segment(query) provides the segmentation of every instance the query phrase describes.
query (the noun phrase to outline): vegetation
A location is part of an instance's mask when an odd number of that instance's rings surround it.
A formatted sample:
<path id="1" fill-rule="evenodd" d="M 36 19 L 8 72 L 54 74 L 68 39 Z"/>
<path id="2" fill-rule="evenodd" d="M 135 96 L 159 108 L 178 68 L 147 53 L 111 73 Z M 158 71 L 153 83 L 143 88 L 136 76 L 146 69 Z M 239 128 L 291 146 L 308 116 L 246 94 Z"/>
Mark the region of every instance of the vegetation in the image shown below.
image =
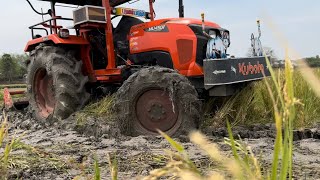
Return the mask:
<path id="1" fill-rule="evenodd" d="M 33 171 L 40 170 L 38 169 L 44 165 L 52 170 L 62 170 L 66 168 L 66 164 L 58 155 L 52 154 L 24 143 L 20 141 L 22 137 L 9 136 L 8 129 L 9 129 L 9 125 L 7 113 L 4 111 L 2 112 L 3 117 L 0 121 L 0 180 L 7 179 L 10 169 L 29 169 Z M 15 151 L 23 151 L 24 153 L 19 154 L 15 154 Z"/>
<path id="2" fill-rule="evenodd" d="M 77 124 L 81 125 L 84 124 L 85 124 L 86 119 L 89 117 L 103 117 L 105 118 L 112 119 L 113 115 L 114 115 L 112 111 L 113 102 L 113 98 L 115 98 L 111 95 L 108 95 L 101 100 L 97 102 L 90 104 L 87 106 L 82 110 L 76 113 Z"/>
<path id="3" fill-rule="evenodd" d="M 6 138 L 7 140 L 8 132 L 8 126 L 7 117 L 4 117 L 3 121 L 1 122 L 0 133 L 0 146 L 1 148 L 4 147 L 4 149 L 2 153 L 0 153 L 0 174 L 4 175 L 5 177 L 7 174 L 8 163 L 8 159 L 10 152 L 11 152 L 14 141 L 14 138 L 11 143 L 9 142 L 5 142 Z"/>
<path id="4" fill-rule="evenodd" d="M 0 81 L 5 82 L 3 81 L 10 83 L 13 81 L 22 80 L 23 78 L 26 73 L 26 67 L 24 63 L 28 57 L 26 54 L 3 54 L 0 58 Z"/>
<path id="5" fill-rule="evenodd" d="M 273 79 L 271 78 L 264 82 L 263 81 L 255 83 L 253 85 L 246 88 L 240 93 L 232 97 L 224 103 L 223 107 L 214 114 L 207 112 L 205 126 L 211 125 L 216 126 L 220 126 L 225 124 L 226 120 L 231 120 L 233 125 L 241 124 L 244 125 L 248 125 L 258 123 L 272 123 L 274 118 L 274 111 L 272 98 L 270 98 L 269 91 L 266 82 L 270 85 L 270 90 L 272 93 L 272 97 L 277 97 L 277 86 L 279 86 L 283 89 L 286 83 L 285 71 L 283 70 L 277 69 L 274 76 L 277 80 L 277 84 L 273 83 Z M 299 100 L 299 104 L 297 107 L 297 117 L 294 121 L 294 127 L 297 128 L 313 126 L 316 123 L 320 122 L 320 99 L 311 88 L 298 70 L 294 70 L 292 75 L 293 81 L 293 89 L 295 97 Z M 320 69 L 312 69 L 313 73 L 320 77 Z M 215 103 L 213 102 L 209 102 L 209 106 Z M 276 102 L 280 101 L 276 98 Z"/>
<path id="6" fill-rule="evenodd" d="M 320 67 L 320 59 L 319 55 L 318 55 L 314 57 L 310 57 L 305 59 L 307 63 L 310 67 Z"/>
<path id="7" fill-rule="evenodd" d="M 25 88 L 28 86 L 25 84 L 3 84 L 5 85 L 0 85 L 0 88 L 1 90 L 5 88 L 5 87 L 10 88 L 22 88 L 20 89 Z"/>

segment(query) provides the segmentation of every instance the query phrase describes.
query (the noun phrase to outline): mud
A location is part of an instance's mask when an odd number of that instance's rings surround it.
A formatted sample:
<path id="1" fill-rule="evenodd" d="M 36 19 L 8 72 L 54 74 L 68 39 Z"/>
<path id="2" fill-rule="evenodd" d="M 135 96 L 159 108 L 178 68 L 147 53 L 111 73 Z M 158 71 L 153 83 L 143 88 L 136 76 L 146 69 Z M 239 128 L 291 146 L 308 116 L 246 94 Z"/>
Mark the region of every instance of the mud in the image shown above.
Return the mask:
<path id="1" fill-rule="evenodd" d="M 87 124 L 89 128 L 82 129 L 72 122 L 57 124 L 52 128 L 47 124 L 40 124 L 33 120 L 28 112 L 22 113 L 10 113 L 9 115 L 10 126 L 9 131 L 9 136 L 21 137 L 21 141 L 24 147 L 14 151 L 12 156 L 16 158 L 10 165 L 9 174 L 8 179 L 72 179 L 80 175 L 83 179 L 92 177 L 94 173 L 94 160 L 97 159 L 101 170 L 101 175 L 102 179 L 111 179 L 108 162 L 108 156 L 118 159 L 119 173 L 119 179 L 137 179 L 148 174 L 152 170 L 163 166 L 167 160 L 165 156 L 164 149 L 169 149 L 170 145 L 161 137 L 131 137 L 121 136 L 118 129 L 110 125 L 92 125 L 95 123 L 101 122 L 101 120 L 91 119 Z M 313 129 L 296 132 L 296 140 L 294 143 L 294 155 L 293 159 L 295 179 L 320 179 L 320 152 L 319 127 Z M 247 128 L 241 127 L 235 128 L 235 134 L 240 135 L 243 139 L 253 150 L 256 155 L 262 159 L 263 167 L 270 166 L 272 160 L 274 139 L 273 138 L 274 127 L 271 123 L 270 125 L 257 125 Z M 206 169 L 213 166 L 207 156 L 193 144 L 189 142 L 187 137 L 181 136 L 178 141 L 182 143 L 188 152 L 192 160 L 194 160 L 199 167 Z M 222 151 L 227 154 L 231 154 L 230 148 L 223 142 L 223 137 L 227 135 L 224 128 L 217 129 L 207 128 L 205 132 L 213 142 L 217 143 Z M 97 129 L 100 133 L 94 133 Z"/>

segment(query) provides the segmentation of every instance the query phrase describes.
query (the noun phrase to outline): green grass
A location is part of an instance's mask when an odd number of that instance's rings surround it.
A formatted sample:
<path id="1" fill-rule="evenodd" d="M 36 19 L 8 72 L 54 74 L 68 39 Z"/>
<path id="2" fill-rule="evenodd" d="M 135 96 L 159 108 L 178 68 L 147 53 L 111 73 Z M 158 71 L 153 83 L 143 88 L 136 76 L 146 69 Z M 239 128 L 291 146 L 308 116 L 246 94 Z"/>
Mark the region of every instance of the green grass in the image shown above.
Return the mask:
<path id="1" fill-rule="evenodd" d="M 212 125 L 224 125 L 226 120 L 230 120 L 233 125 L 249 125 L 257 123 L 272 123 L 274 120 L 274 111 L 272 99 L 269 94 L 267 86 L 263 80 L 252 84 L 244 89 L 238 94 L 232 97 L 224 103 L 223 107 L 213 115 L 206 115 L 205 126 Z M 299 101 L 297 107 L 297 117 L 294 122 L 294 127 L 297 128 L 311 127 L 316 123 L 320 123 L 320 100 L 308 84 L 301 75 L 300 71 L 294 70 L 292 77 L 294 95 Z M 277 81 L 277 85 L 284 89 L 285 81 L 285 73 L 283 69 L 275 69 L 275 78 Z M 272 78 L 268 78 L 267 82 L 270 84 L 270 88 L 272 92 L 272 96 L 275 97 L 275 101 L 279 102 L 280 100 L 277 94 L 276 84 L 272 82 Z M 314 73 L 320 78 L 320 69 L 313 69 Z"/>
<path id="2" fill-rule="evenodd" d="M 0 85 L 0 89 L 4 89 L 5 87 L 10 88 L 26 88 L 27 85 L 25 84 L 3 84 L 5 85 Z"/>
<path id="3" fill-rule="evenodd" d="M 86 123 L 86 119 L 89 117 L 103 117 L 106 119 L 113 119 L 111 118 L 115 115 L 114 114 L 112 110 L 113 104 L 113 98 L 115 98 L 111 95 L 104 97 L 103 99 L 97 102 L 90 104 L 87 106 L 82 110 L 76 113 L 76 117 L 77 123 L 78 125 L 82 125 Z"/>
<path id="4" fill-rule="evenodd" d="M 0 153 L 0 172 L 1 176 L 0 179 L 6 179 L 6 178 L 8 174 L 8 170 L 11 165 L 14 164 L 12 156 L 10 155 L 12 151 L 20 147 L 21 145 L 20 138 L 12 137 L 9 138 L 8 133 L 9 126 L 7 114 L 3 110 L 3 117 L 4 118 L 0 119 Z"/>

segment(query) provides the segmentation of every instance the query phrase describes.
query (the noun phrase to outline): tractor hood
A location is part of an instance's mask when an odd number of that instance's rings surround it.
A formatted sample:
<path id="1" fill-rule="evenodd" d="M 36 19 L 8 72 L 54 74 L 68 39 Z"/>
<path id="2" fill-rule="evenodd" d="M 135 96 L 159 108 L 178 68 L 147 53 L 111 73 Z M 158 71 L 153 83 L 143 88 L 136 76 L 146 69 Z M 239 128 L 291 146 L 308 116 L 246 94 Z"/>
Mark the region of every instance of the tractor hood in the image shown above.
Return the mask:
<path id="1" fill-rule="evenodd" d="M 198 19 L 188 18 L 169 18 L 164 20 L 166 20 L 166 23 L 183 24 L 188 25 L 192 24 L 201 25 L 202 25 L 202 21 Z M 205 26 L 219 29 L 220 28 L 221 28 L 218 24 L 213 22 L 205 21 Z"/>
<path id="2" fill-rule="evenodd" d="M 55 2 L 60 3 L 67 4 L 78 5 L 82 6 L 83 5 L 87 5 L 102 6 L 101 2 L 103 1 L 99 0 L 55 0 Z M 110 5 L 113 7 L 123 4 L 132 0 L 110 0 Z M 42 1 L 46 1 L 50 2 L 53 0 L 40 0 Z"/>

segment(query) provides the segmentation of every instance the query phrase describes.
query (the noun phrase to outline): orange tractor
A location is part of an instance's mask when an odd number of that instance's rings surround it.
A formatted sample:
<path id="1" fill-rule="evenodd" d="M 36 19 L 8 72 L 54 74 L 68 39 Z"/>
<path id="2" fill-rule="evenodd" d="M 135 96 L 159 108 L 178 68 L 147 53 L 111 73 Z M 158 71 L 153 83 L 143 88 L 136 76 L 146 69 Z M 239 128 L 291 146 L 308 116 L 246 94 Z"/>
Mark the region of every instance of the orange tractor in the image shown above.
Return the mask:
<path id="1" fill-rule="evenodd" d="M 179 0 L 179 18 L 155 19 L 155 14 L 153 6 L 156 0 L 148 0 L 149 7 L 148 11 L 117 7 L 131 0 L 45 0 L 51 2 L 51 8 L 45 13 L 39 12 L 33 8 L 32 4 L 27 0 L 34 11 L 41 15 L 50 15 L 51 18 L 30 27 L 32 38 L 25 47 L 25 51 L 29 53 L 27 81 L 27 91 L 29 102 L 35 118 L 40 121 L 54 122 L 68 118 L 71 114 L 83 108 L 91 99 L 115 92 L 115 111 L 120 128 L 123 133 L 129 135 L 152 135 L 157 134 L 157 128 L 171 135 L 177 135 L 186 133 L 199 125 L 201 117 L 201 102 L 211 97 L 221 97 L 233 95 L 238 92 L 250 82 L 261 79 L 270 75 L 265 60 L 261 53 L 261 46 L 259 39 L 252 37 L 254 57 L 240 58 L 230 57 L 227 53 L 227 49 L 230 45 L 230 38 L 229 31 L 212 22 L 205 21 L 202 14 L 202 20 L 184 18 L 183 1 Z M 55 6 L 60 3 L 80 6 L 73 13 L 73 19 L 65 18 L 56 15 Z M 57 21 L 73 21 L 74 26 L 67 28 L 59 25 Z M 120 16 L 121 18 L 117 25 L 113 20 Z M 35 34 L 42 31 L 44 35 Z"/>

